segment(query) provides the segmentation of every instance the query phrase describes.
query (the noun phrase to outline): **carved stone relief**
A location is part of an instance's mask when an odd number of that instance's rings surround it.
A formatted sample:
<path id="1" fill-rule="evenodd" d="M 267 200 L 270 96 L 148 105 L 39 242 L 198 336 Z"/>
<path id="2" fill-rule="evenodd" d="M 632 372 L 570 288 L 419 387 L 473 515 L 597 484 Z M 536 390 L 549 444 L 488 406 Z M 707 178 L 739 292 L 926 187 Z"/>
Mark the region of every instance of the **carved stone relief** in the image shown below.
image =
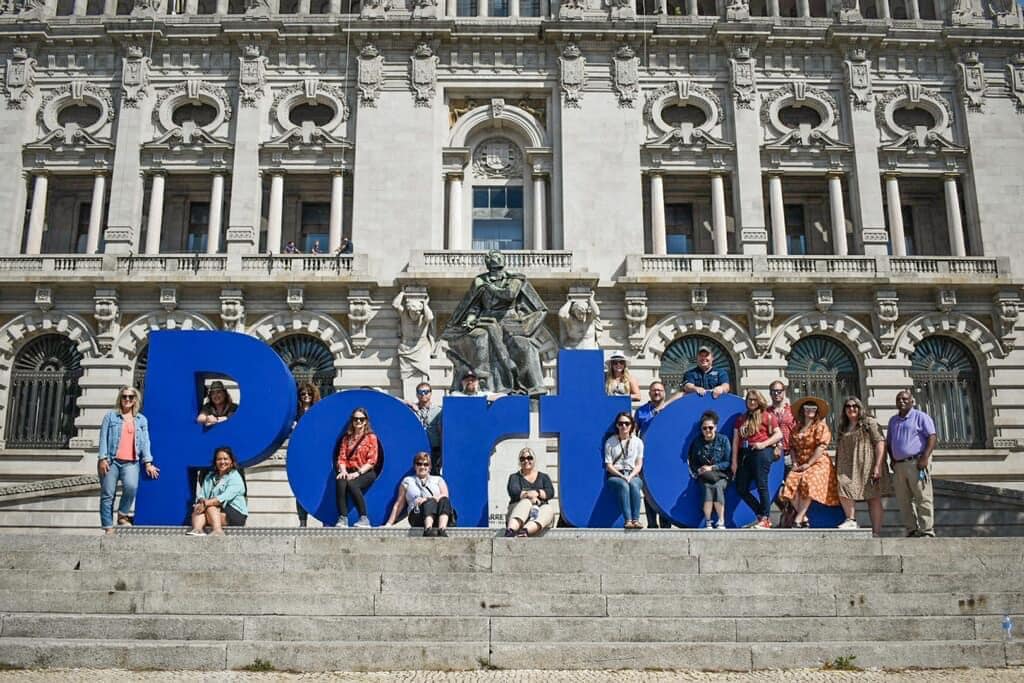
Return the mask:
<path id="1" fill-rule="evenodd" d="M 111 349 L 115 340 L 120 333 L 120 314 L 118 293 L 116 289 L 97 289 L 94 298 L 94 315 L 97 326 L 97 340 L 100 350 L 105 353 Z"/>
<path id="2" fill-rule="evenodd" d="M 625 309 L 624 314 L 627 324 L 629 345 L 634 352 L 638 352 L 642 349 L 647 330 L 648 305 L 647 304 L 648 298 L 645 290 L 627 290 L 625 297 Z"/>
<path id="3" fill-rule="evenodd" d="M 756 93 L 756 62 L 752 55 L 751 46 L 741 45 L 734 48 L 732 57 L 729 61 L 730 67 L 730 85 L 737 108 L 753 110 Z"/>
<path id="4" fill-rule="evenodd" d="M 587 287 L 571 287 L 567 299 L 558 312 L 560 327 L 560 344 L 562 348 L 573 349 L 599 349 L 598 337 L 603 327 L 603 323 L 600 317 L 600 309 L 596 301 L 593 290 Z"/>
<path id="5" fill-rule="evenodd" d="M 632 20 L 636 18 L 636 13 L 633 0 L 608 0 L 608 5 L 610 9 L 610 19 L 614 21 L 617 20 Z"/>
<path id="6" fill-rule="evenodd" d="M 50 310 L 54 307 L 54 303 L 52 289 L 48 287 L 39 287 L 35 289 L 34 301 L 35 305 L 42 311 L 45 312 Z"/>
<path id="7" fill-rule="evenodd" d="M 258 99 L 264 97 L 264 88 L 266 81 L 266 70 L 267 58 L 261 54 L 260 48 L 255 45 L 248 45 L 243 48 L 243 56 L 239 58 L 239 98 L 242 107 L 255 107 Z"/>
<path id="8" fill-rule="evenodd" d="M 1024 51 L 1015 54 L 1011 61 L 1007 64 L 1008 76 L 1007 76 L 1010 92 L 1015 101 L 1018 113 L 1024 113 Z"/>
<path id="9" fill-rule="evenodd" d="M 579 108 L 582 95 L 586 80 L 586 60 L 576 44 L 570 42 L 564 49 L 559 59 L 560 67 L 560 86 L 562 91 L 565 106 L 571 108 Z"/>
<path id="10" fill-rule="evenodd" d="M 126 57 L 122 58 L 122 105 L 127 108 L 138 108 L 140 104 L 149 94 L 149 75 L 151 64 L 151 59 L 145 55 L 142 47 L 137 45 L 128 46 Z"/>
<path id="11" fill-rule="evenodd" d="M 875 303 L 872 314 L 872 319 L 875 329 L 875 333 L 883 353 L 887 353 L 893 348 L 897 334 L 897 324 L 899 317 L 898 296 L 895 290 L 880 290 L 875 293 Z"/>
<path id="12" fill-rule="evenodd" d="M 438 4 L 437 0 L 412 0 L 412 17 L 415 19 L 432 19 L 438 17 Z"/>
<path id="13" fill-rule="evenodd" d="M 993 297 L 994 311 L 994 320 L 996 324 L 997 332 L 1005 345 L 1012 348 L 1016 335 L 1015 328 L 1019 318 L 1021 301 L 1019 292 L 1012 290 L 1001 290 Z"/>
<path id="14" fill-rule="evenodd" d="M 391 8 L 391 3 L 387 0 L 362 0 L 360 11 L 360 19 L 385 19 L 387 15 L 387 11 Z"/>
<path id="15" fill-rule="evenodd" d="M 221 316 L 224 330 L 228 331 L 241 332 L 245 332 L 245 309 L 243 293 L 241 289 L 223 289 L 220 296 L 221 310 Z"/>
<path id="16" fill-rule="evenodd" d="M 288 287 L 286 294 L 286 304 L 292 312 L 300 312 L 304 307 L 304 287 Z"/>
<path id="17" fill-rule="evenodd" d="M 26 101 L 34 94 L 35 72 L 37 61 L 29 56 L 25 48 L 16 45 L 12 51 L 12 57 L 7 60 L 7 66 L 5 74 L 4 89 L 8 109 L 21 109 Z"/>
<path id="18" fill-rule="evenodd" d="M 849 93 L 850 102 L 855 110 L 868 110 L 871 102 L 872 80 L 871 63 L 864 48 L 854 48 L 849 52 L 848 57 L 844 62 L 844 70 L 845 80 Z"/>
<path id="19" fill-rule="evenodd" d="M 728 0 L 726 7 L 726 21 L 747 21 L 750 17 L 749 0 Z"/>
<path id="20" fill-rule="evenodd" d="M 775 313 L 774 308 L 774 298 L 772 290 L 755 290 L 751 293 L 750 306 L 750 331 L 756 348 L 759 353 L 765 353 L 770 345 L 774 330 L 772 325 Z"/>
<path id="21" fill-rule="evenodd" d="M 231 119 L 233 112 L 228 93 L 224 88 L 199 79 L 190 79 L 163 90 L 160 94 L 153 108 L 153 122 L 166 130 L 170 130 L 178 127 L 171 119 L 172 112 L 163 110 L 166 103 L 173 98 L 184 97 L 191 101 L 200 100 L 202 95 L 216 103 L 220 114 L 220 121 L 225 122 Z M 203 129 L 213 128 L 215 124 L 211 124 Z"/>
<path id="22" fill-rule="evenodd" d="M 983 105 L 986 80 L 984 68 L 977 51 L 969 50 L 964 52 L 962 60 L 956 65 L 957 73 L 957 82 L 960 96 L 969 111 L 980 111 Z"/>
<path id="23" fill-rule="evenodd" d="M 177 288 L 172 286 L 167 287 L 161 287 L 159 297 L 159 301 L 160 305 L 165 311 L 169 313 L 175 310 L 178 306 Z"/>
<path id="24" fill-rule="evenodd" d="M 612 63 L 612 74 L 613 84 L 619 100 L 620 106 L 633 107 L 635 101 L 639 94 L 639 59 L 632 48 L 628 45 L 623 45 L 617 51 Z"/>
<path id="25" fill-rule="evenodd" d="M 384 58 L 373 44 L 366 44 L 361 48 L 358 60 L 358 86 L 360 94 L 360 101 L 363 106 L 370 107 L 375 107 L 383 82 L 383 66 Z"/>
<path id="26" fill-rule="evenodd" d="M 585 7 L 585 0 L 562 0 L 559 4 L 558 18 L 561 20 L 582 20 Z"/>
<path id="27" fill-rule="evenodd" d="M 829 288 L 820 288 L 816 290 L 815 297 L 815 303 L 816 309 L 822 313 L 826 313 L 830 310 L 834 303 L 833 289 Z"/>
<path id="28" fill-rule="evenodd" d="M 440 61 L 431 46 L 424 42 L 416 47 L 410 59 L 410 71 L 411 83 L 414 93 L 414 102 L 417 107 L 431 107 L 435 96 L 437 75 L 437 65 Z"/>
<path id="29" fill-rule="evenodd" d="M 692 310 L 696 312 L 700 312 L 706 309 L 709 301 L 708 294 L 708 289 L 701 287 L 699 288 L 692 288 L 690 291 L 690 305 Z"/>
<path id="30" fill-rule="evenodd" d="M 372 308 L 368 290 L 350 290 L 348 298 L 348 308 L 349 334 L 352 347 L 355 352 L 362 352 L 368 346 L 369 340 L 367 333 L 367 326 L 372 317 L 374 312 Z"/>
<path id="31" fill-rule="evenodd" d="M 391 305 L 399 316 L 400 341 L 397 352 L 400 373 L 407 396 L 416 384 L 430 379 L 430 361 L 436 338 L 434 323 L 434 314 L 429 304 L 429 296 L 426 287 L 409 285 L 397 294 Z"/>
<path id="32" fill-rule="evenodd" d="M 936 309 L 944 313 L 949 313 L 957 306 L 957 295 L 955 290 L 949 289 L 942 289 L 938 291 L 936 298 Z"/>
<path id="33" fill-rule="evenodd" d="M 859 0 L 833 0 L 833 14 L 837 23 L 857 23 L 862 22 L 863 18 L 859 5 Z M 867 0 L 871 2 L 874 0 Z"/>
<path id="34" fill-rule="evenodd" d="M 490 178 L 494 179 L 517 178 L 522 176 L 522 153 L 517 144 L 506 138 L 495 137 L 485 140 L 477 145 L 474 151 L 472 164 L 475 177 L 481 178 Z"/>
<path id="35" fill-rule="evenodd" d="M 132 8 L 130 12 L 130 16 L 136 18 L 149 18 L 154 19 L 160 14 L 161 6 L 161 0 L 132 0 Z"/>
<path id="36" fill-rule="evenodd" d="M 79 79 L 75 79 L 70 82 L 50 91 L 42 98 L 37 114 L 37 121 L 47 132 L 63 128 L 58 121 L 56 107 L 60 106 L 63 100 L 70 100 L 76 102 L 83 102 L 89 99 L 98 104 L 102 114 L 95 123 L 85 127 L 90 132 L 94 132 L 108 122 L 113 121 L 114 117 L 113 99 L 109 89 L 99 87 Z"/>

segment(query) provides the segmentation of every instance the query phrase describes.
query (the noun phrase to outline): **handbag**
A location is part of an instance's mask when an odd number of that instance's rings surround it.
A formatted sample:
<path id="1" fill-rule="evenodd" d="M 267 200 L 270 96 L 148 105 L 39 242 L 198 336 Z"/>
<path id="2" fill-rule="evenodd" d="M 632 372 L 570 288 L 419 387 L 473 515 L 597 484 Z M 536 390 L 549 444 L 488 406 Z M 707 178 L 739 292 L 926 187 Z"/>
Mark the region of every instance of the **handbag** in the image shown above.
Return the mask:
<path id="1" fill-rule="evenodd" d="M 728 478 L 725 472 L 716 469 L 706 471 L 698 475 L 698 477 L 701 482 L 713 484 L 724 479 Z"/>

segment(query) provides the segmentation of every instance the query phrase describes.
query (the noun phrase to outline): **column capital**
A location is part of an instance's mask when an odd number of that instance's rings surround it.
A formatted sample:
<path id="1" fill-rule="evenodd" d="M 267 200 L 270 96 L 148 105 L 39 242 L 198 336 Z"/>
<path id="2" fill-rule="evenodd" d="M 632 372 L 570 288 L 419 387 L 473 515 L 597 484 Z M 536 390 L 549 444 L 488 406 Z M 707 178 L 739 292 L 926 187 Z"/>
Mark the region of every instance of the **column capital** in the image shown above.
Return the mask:
<path id="1" fill-rule="evenodd" d="M 23 176 L 26 180 L 29 179 L 33 179 L 37 177 L 47 177 L 52 174 L 48 169 L 42 168 L 40 169 L 29 169 L 22 171 Z"/>
<path id="2" fill-rule="evenodd" d="M 651 177 L 662 177 L 666 174 L 663 169 L 657 168 L 659 169 L 650 169 L 646 171 L 646 174 Z"/>
<path id="3" fill-rule="evenodd" d="M 898 171 L 891 170 L 889 171 L 883 171 L 882 175 L 884 179 L 888 180 L 891 179 L 898 180 L 902 174 Z"/>
<path id="4" fill-rule="evenodd" d="M 843 178 L 846 174 L 845 170 L 837 169 L 831 169 L 826 172 L 826 177 L 831 178 Z"/>
<path id="5" fill-rule="evenodd" d="M 166 176 L 168 172 L 164 169 L 151 169 L 149 170 L 143 171 L 142 175 L 143 177 L 148 176 L 154 176 L 152 177 L 161 176 Z"/>
<path id="6" fill-rule="evenodd" d="M 955 180 L 959 178 L 963 175 L 961 172 L 951 171 L 947 171 L 942 173 L 943 180 Z"/>
<path id="7" fill-rule="evenodd" d="M 449 179 L 463 179 L 465 174 L 463 170 L 459 169 L 448 169 L 444 171 L 445 177 Z"/>

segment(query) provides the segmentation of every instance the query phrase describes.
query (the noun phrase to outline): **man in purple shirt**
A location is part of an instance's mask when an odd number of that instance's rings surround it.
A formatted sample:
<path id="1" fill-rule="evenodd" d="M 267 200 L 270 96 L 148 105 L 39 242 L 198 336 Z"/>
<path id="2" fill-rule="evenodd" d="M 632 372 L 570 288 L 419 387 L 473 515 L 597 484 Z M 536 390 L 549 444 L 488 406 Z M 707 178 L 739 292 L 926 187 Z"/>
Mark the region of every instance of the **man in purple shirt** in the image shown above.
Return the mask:
<path id="1" fill-rule="evenodd" d="M 895 491 L 908 537 L 934 537 L 933 522 L 933 492 L 930 471 L 931 457 L 937 442 L 936 430 L 932 419 L 925 413 L 914 408 L 914 399 L 909 390 L 902 390 L 896 396 L 897 413 L 889 420 L 886 439 L 886 450 L 893 468 Z"/>

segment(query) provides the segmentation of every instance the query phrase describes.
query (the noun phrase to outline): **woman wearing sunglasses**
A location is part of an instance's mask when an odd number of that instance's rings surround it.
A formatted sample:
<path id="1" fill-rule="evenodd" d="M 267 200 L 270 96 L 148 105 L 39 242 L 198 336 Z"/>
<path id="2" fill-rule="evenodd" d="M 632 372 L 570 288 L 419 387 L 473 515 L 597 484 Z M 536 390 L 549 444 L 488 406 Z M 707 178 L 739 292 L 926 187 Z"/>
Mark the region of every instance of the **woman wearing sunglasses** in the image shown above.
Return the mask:
<path id="1" fill-rule="evenodd" d="M 160 470 L 154 465 L 150 447 L 148 420 L 141 413 L 141 393 L 133 387 L 124 386 L 119 390 L 115 408 L 106 414 L 100 428 L 98 456 L 98 472 L 101 486 L 100 505 L 101 526 L 107 534 L 114 534 L 113 506 L 118 482 L 122 484 L 122 493 L 117 516 L 117 525 L 130 526 L 132 522 L 132 513 L 139 480 L 140 460 L 143 464 L 148 477 L 156 479 Z"/>
<path id="2" fill-rule="evenodd" d="M 701 438 L 694 439 L 689 449 L 688 460 L 690 471 L 703 487 L 703 512 L 705 519 L 705 528 L 726 529 L 724 516 L 725 492 L 728 484 L 731 465 L 731 446 L 727 437 L 717 432 L 719 417 L 715 411 L 708 411 L 703 414 L 700 422 Z M 712 525 L 712 512 L 717 514 L 717 525 Z"/>
<path id="3" fill-rule="evenodd" d="M 410 526 L 424 528 L 423 537 L 447 537 L 447 527 L 450 522 L 454 524 L 455 512 L 450 503 L 447 485 L 443 478 L 437 475 L 431 475 L 431 456 L 425 452 L 419 452 L 413 458 L 414 475 L 403 477 L 397 497 L 385 526 L 393 526 L 404 509 L 409 508 L 408 519 Z"/>
<path id="4" fill-rule="evenodd" d="M 634 422 L 630 412 L 622 412 L 617 415 L 614 423 L 616 432 L 606 440 L 604 448 L 604 460 L 607 478 L 605 486 L 611 489 L 618 498 L 623 516 L 625 529 L 642 529 L 639 519 L 642 496 L 642 483 L 640 475 L 642 469 L 644 448 L 641 439 L 634 434 Z"/>
<path id="5" fill-rule="evenodd" d="M 296 413 L 296 418 L 292 426 L 294 429 L 298 421 L 321 399 L 319 388 L 314 384 L 310 382 L 304 382 L 298 385 L 298 401 Z M 296 510 L 298 517 L 300 527 L 308 527 L 308 513 L 296 499 Z"/>
<path id="6" fill-rule="evenodd" d="M 507 489 L 510 499 L 505 537 L 524 537 L 536 535 L 543 530 L 552 526 L 554 521 L 554 507 L 549 504 L 555 494 L 553 485 L 548 475 L 536 469 L 534 452 L 528 447 L 522 449 L 519 454 L 520 469 L 509 476 Z"/>
<path id="7" fill-rule="evenodd" d="M 885 439 L 875 418 L 867 413 L 860 399 L 851 396 L 845 399 L 843 413 L 840 417 L 838 427 L 840 435 L 836 447 L 836 463 L 839 497 L 846 519 L 839 525 L 839 529 L 858 529 L 855 517 L 856 501 L 863 500 L 867 502 L 874 536 L 880 536 L 884 512 L 881 498 L 892 494 L 892 482 L 885 460 Z"/>
<path id="8" fill-rule="evenodd" d="M 338 527 L 348 527 L 348 500 L 350 497 L 360 517 L 354 526 L 358 528 L 369 528 L 371 525 L 366 512 L 365 493 L 375 480 L 376 476 L 375 468 L 379 460 L 380 448 L 378 438 L 373 432 L 366 410 L 362 408 L 356 408 L 351 414 L 336 459 L 336 497 L 339 513 Z"/>

